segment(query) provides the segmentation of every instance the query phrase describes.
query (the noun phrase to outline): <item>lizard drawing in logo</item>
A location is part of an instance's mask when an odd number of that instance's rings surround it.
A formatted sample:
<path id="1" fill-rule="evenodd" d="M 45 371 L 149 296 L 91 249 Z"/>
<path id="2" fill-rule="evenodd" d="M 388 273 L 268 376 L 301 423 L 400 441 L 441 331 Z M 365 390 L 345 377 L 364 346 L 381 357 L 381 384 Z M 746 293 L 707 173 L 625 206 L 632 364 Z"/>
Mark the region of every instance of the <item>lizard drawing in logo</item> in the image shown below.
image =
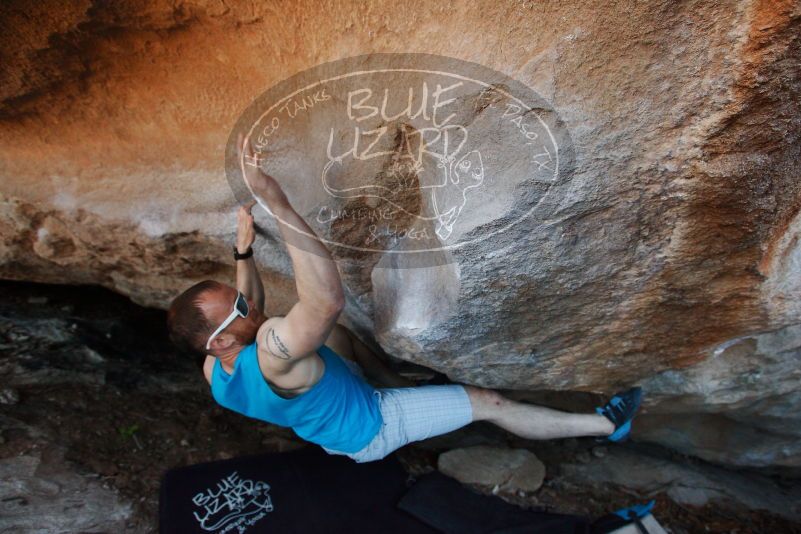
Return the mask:
<path id="1" fill-rule="evenodd" d="M 480 150 L 472 150 L 460 156 L 461 148 L 466 144 L 466 130 L 460 126 L 439 128 L 435 140 L 424 142 L 419 132 L 423 146 L 416 153 L 408 148 L 412 145 L 405 128 L 401 130 L 402 141 L 398 141 L 394 150 L 377 176 L 374 183 L 349 187 L 347 181 L 359 178 L 358 174 L 346 166 L 362 158 L 353 158 L 354 151 L 329 160 L 322 172 L 322 183 L 325 190 L 331 195 L 338 198 L 372 197 L 381 199 L 401 210 L 422 220 L 434 221 L 436 234 L 443 241 L 451 235 L 454 225 L 466 204 L 468 192 L 480 186 L 484 182 L 485 172 Z M 408 193 L 419 194 L 428 203 L 428 214 L 409 211 Z M 447 154 L 448 135 L 455 130 L 464 137 L 455 152 Z M 443 141 L 444 150 L 440 153 L 434 151 L 434 142 Z"/>

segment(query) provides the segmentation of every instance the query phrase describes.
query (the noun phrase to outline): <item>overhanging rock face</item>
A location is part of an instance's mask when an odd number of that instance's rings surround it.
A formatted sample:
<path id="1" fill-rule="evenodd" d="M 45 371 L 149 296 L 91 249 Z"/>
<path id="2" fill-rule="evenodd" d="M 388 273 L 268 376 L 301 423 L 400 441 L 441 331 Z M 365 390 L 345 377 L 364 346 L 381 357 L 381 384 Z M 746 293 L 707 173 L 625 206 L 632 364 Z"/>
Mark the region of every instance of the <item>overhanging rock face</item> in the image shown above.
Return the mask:
<path id="1" fill-rule="evenodd" d="M 391 254 L 356 257 L 335 250 L 349 300 L 346 315 L 358 332 L 373 336 L 389 354 L 446 372 L 452 379 L 496 388 L 605 391 L 640 382 L 647 388 L 650 415 L 643 416 L 639 435 L 715 461 L 745 465 L 800 466 L 801 348 L 801 112 L 801 9 L 796 2 L 616 3 L 600 8 L 581 2 L 543 7 L 533 2 L 407 4 L 401 12 L 395 3 L 294 2 L 283 7 L 202 1 L 178 6 L 156 0 L 145 7 L 135 3 L 50 2 L 45 6 L 3 3 L 0 96 L 0 276 L 16 279 L 103 284 L 146 304 L 161 306 L 188 284 L 206 278 L 233 279 L 228 245 L 232 242 L 235 202 L 224 174 L 223 155 L 231 128 L 253 97 L 293 74 L 337 58 L 380 52 L 421 52 L 460 58 L 502 72 L 535 90 L 559 116 L 574 145 L 570 179 L 550 190 L 547 217 L 450 252 L 449 262 L 417 269 L 394 269 Z M 294 299 L 289 260 L 267 213 L 256 218 L 267 231 L 258 248 L 272 313 L 285 313 Z M 486 202 L 453 225 L 457 235 L 469 225 L 490 228 L 516 207 L 514 202 Z M 517 180 L 516 153 L 510 152 L 495 180 L 502 185 Z M 289 194 L 309 220 L 317 213 L 301 187 Z M 301 173 L 305 163 L 286 157 L 281 170 Z"/>

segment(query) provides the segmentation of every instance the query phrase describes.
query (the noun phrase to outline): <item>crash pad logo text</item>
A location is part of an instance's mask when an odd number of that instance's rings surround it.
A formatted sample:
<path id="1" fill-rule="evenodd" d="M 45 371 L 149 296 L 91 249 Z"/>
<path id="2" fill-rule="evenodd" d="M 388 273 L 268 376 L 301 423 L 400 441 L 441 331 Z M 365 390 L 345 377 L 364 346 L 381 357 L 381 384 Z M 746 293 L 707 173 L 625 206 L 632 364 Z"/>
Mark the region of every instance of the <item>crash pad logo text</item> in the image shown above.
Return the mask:
<path id="1" fill-rule="evenodd" d="M 266 482 L 242 479 L 235 470 L 229 475 L 220 480 L 215 486 L 195 495 L 192 499 L 193 504 L 198 508 L 194 512 L 194 516 L 203 530 L 215 532 L 219 534 L 230 532 L 244 533 L 247 528 L 266 516 L 267 513 L 273 511 L 273 505 L 269 493 L 270 487 Z"/>

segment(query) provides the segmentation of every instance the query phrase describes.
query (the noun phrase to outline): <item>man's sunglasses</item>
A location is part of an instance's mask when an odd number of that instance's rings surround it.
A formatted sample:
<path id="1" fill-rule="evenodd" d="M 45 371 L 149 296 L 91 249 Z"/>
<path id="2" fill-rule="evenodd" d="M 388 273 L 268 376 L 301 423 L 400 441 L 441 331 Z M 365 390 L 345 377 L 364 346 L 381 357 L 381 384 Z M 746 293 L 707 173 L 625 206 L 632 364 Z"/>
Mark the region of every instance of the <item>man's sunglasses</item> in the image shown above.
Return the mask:
<path id="1" fill-rule="evenodd" d="M 243 318 L 247 317 L 249 310 L 249 306 L 245 297 L 240 291 L 237 291 L 237 295 L 232 312 L 230 314 L 214 332 L 209 338 L 206 344 L 206 349 L 209 350 L 211 341 L 225 329 L 229 325 L 234 321 L 237 316 Z"/>

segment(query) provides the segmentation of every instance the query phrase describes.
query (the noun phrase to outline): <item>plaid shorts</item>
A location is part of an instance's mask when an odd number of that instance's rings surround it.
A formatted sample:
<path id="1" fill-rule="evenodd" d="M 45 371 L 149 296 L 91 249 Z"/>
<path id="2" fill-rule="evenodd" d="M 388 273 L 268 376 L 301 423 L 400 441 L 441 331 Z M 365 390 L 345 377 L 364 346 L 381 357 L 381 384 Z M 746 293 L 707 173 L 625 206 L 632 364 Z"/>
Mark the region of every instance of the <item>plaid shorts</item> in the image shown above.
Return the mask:
<path id="1" fill-rule="evenodd" d="M 408 443 L 451 432 L 472 422 L 472 407 L 464 386 L 457 384 L 395 388 L 378 388 L 374 393 L 379 397 L 379 407 L 384 423 L 374 438 L 362 449 L 353 453 L 349 453 L 323 448 L 329 454 L 345 455 L 359 463 L 379 460 Z"/>

